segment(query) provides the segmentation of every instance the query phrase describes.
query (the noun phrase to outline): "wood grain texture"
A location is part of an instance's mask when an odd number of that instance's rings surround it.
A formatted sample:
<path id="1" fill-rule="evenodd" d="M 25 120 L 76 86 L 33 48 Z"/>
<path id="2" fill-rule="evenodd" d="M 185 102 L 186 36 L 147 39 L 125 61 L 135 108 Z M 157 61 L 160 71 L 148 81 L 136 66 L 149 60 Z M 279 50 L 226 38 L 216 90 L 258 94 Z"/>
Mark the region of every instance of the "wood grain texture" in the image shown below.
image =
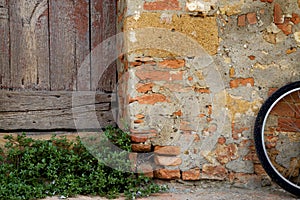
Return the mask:
<path id="1" fill-rule="evenodd" d="M 9 58 L 10 60 L 9 51 L 9 47 L 10 49 L 9 42 L 9 23 L 8 6 L 5 1 L 1 0 L 0 3 L 0 88 L 5 89 L 9 88 L 10 86 L 10 67 Z"/>
<path id="2" fill-rule="evenodd" d="M 114 123 L 112 111 L 112 94 L 96 93 L 87 91 L 103 91 L 108 92 L 113 91 L 116 81 L 116 62 L 110 62 L 111 66 L 106 70 L 104 64 L 108 60 L 117 57 L 114 39 L 106 44 L 102 50 L 99 63 L 98 58 L 91 61 L 90 51 L 108 38 L 116 33 L 116 1 L 104 0 L 0 0 L 0 130 L 40 130 L 44 131 L 62 129 L 76 129 L 74 122 L 84 120 L 80 127 L 84 129 L 94 128 L 99 121 L 102 126 Z M 75 93 L 71 91 L 86 91 L 83 93 Z M 11 88 L 15 91 L 6 91 Z"/>
<path id="3" fill-rule="evenodd" d="M 89 11 L 90 5 L 89 6 L 90 2 L 89 0 L 75 0 L 74 3 L 75 8 L 75 12 L 74 14 L 75 18 L 74 22 L 75 24 L 76 38 L 76 57 L 77 79 L 77 90 L 82 91 L 89 91 L 91 87 L 90 88 L 91 83 L 90 79 L 91 73 L 90 68 L 90 23 L 89 19 L 90 15 L 90 9 Z M 80 70 L 83 73 L 79 73 Z"/>
<path id="4" fill-rule="evenodd" d="M 77 90 L 86 91 L 90 90 L 90 57 L 89 59 L 90 48 L 89 2 L 88 0 L 67 0 L 63 1 L 59 0 L 50 0 L 50 53 L 51 65 L 50 69 L 51 85 L 51 90 Z M 77 73 L 81 70 L 80 74 Z"/>
<path id="5" fill-rule="evenodd" d="M 35 32 L 37 43 L 36 50 L 37 48 L 37 57 L 36 55 L 38 69 L 37 72 L 37 85 L 39 90 L 50 90 L 50 60 L 49 55 L 50 51 L 49 46 L 49 26 L 48 28 L 49 21 L 48 4 L 47 0 L 42 1 L 36 8 L 35 16 L 36 14 Z"/>
<path id="6" fill-rule="evenodd" d="M 74 24 L 74 6 L 72 0 L 50 0 L 49 6 L 50 30 L 50 70 L 51 90 L 55 91 L 64 90 L 73 91 L 71 90 L 76 90 L 76 67 L 75 63 L 76 51 L 75 44 L 76 40 L 76 36 Z"/>
<path id="7" fill-rule="evenodd" d="M 11 83 L 13 88 L 25 88 L 38 89 L 39 80 L 38 75 L 38 63 L 47 63 L 48 55 L 41 53 L 46 48 L 39 49 L 40 44 L 48 44 L 48 39 L 44 37 L 37 37 L 37 33 L 39 29 L 47 29 L 47 24 L 44 24 L 44 26 L 36 26 L 40 18 L 47 10 L 47 0 L 39 1 L 41 0 L 32 0 L 24 1 L 12 0 L 9 1 L 10 19 L 11 53 Z"/>
<path id="8" fill-rule="evenodd" d="M 85 123 L 86 122 L 97 122 L 102 126 L 113 125 L 114 123 L 113 115 L 111 111 L 111 103 L 113 98 L 111 94 L 88 92 L 84 93 L 64 92 L 66 91 L 56 92 L 21 92 L 1 91 L 0 96 L 0 130 L 45 130 L 66 129 L 77 130 L 73 120 L 77 117 L 80 117 L 85 124 L 84 129 L 91 129 L 96 128 L 94 124 Z M 96 116 L 96 120 L 92 118 Z"/>
<path id="9" fill-rule="evenodd" d="M 116 63 L 115 61 L 117 57 L 116 45 L 116 41 L 113 37 L 116 33 L 116 0 L 91 0 L 91 38 L 92 50 L 96 50 L 91 59 L 91 67 L 92 75 L 91 80 L 92 84 L 91 86 L 92 90 L 108 91 L 113 91 L 116 85 Z"/>

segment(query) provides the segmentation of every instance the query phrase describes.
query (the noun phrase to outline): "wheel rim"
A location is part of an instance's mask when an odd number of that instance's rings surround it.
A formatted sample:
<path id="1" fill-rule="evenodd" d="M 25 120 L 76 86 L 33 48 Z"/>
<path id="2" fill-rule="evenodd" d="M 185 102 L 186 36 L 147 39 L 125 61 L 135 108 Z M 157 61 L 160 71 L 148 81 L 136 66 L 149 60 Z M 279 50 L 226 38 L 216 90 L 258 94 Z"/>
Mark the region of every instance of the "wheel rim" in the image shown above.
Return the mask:
<path id="1" fill-rule="evenodd" d="M 300 175 L 299 171 L 300 167 L 300 157 L 299 153 L 300 141 L 300 88 L 296 88 L 283 94 L 275 101 L 271 105 L 268 109 L 265 116 L 262 126 L 262 130 L 261 134 L 262 138 L 262 144 L 263 150 L 265 157 L 275 173 L 283 180 L 294 187 L 300 189 Z"/>

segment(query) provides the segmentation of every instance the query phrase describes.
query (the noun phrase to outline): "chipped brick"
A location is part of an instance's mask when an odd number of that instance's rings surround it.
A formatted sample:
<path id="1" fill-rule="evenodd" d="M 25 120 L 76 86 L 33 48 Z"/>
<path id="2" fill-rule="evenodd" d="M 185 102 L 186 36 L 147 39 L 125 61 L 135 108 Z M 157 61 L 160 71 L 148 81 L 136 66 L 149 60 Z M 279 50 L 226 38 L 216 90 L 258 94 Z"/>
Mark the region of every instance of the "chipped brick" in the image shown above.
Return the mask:
<path id="1" fill-rule="evenodd" d="M 165 180 L 176 179 L 180 179 L 181 177 L 180 171 L 179 169 L 175 170 L 164 169 L 160 169 L 155 171 L 154 172 L 154 177 L 161 179 L 167 179 Z"/>
<path id="2" fill-rule="evenodd" d="M 246 15 L 241 15 L 239 16 L 238 17 L 238 26 L 246 26 Z"/>
<path id="3" fill-rule="evenodd" d="M 247 19 L 248 23 L 252 25 L 257 23 L 257 18 L 256 13 L 252 12 L 254 13 L 248 13 L 247 15 Z"/>
<path id="4" fill-rule="evenodd" d="M 131 147 L 133 152 L 150 152 L 151 150 L 151 145 L 145 144 L 132 144 Z"/>
<path id="5" fill-rule="evenodd" d="M 183 68 L 185 65 L 185 61 L 183 60 L 165 60 L 163 61 L 158 63 L 158 66 L 162 68 L 166 68 L 175 69 Z"/>
<path id="6" fill-rule="evenodd" d="M 230 87 L 232 88 L 236 88 L 240 86 L 247 86 L 248 84 L 252 86 L 254 86 L 254 78 L 236 78 L 238 79 L 231 80 L 230 83 Z"/>
<path id="7" fill-rule="evenodd" d="M 136 89 L 139 93 L 145 93 L 152 90 L 152 89 L 154 85 L 154 83 L 147 83 L 145 84 L 137 84 Z"/>
<path id="8" fill-rule="evenodd" d="M 181 151 L 180 147 L 174 146 L 155 146 L 154 151 L 155 154 L 162 155 L 176 156 L 180 154 L 180 149 Z"/>
<path id="9" fill-rule="evenodd" d="M 182 179 L 188 181 L 193 181 L 200 180 L 200 170 L 199 168 L 196 168 L 192 169 L 185 171 L 182 172 Z"/>
<path id="10" fill-rule="evenodd" d="M 154 160 L 157 165 L 166 166 L 177 166 L 181 164 L 182 163 L 182 159 L 180 157 L 168 156 L 163 156 L 155 155 L 155 156 Z"/>
<path id="11" fill-rule="evenodd" d="M 274 23 L 277 24 L 282 24 L 284 22 L 282 9 L 281 8 L 280 4 L 276 3 L 275 2 L 274 9 Z"/>

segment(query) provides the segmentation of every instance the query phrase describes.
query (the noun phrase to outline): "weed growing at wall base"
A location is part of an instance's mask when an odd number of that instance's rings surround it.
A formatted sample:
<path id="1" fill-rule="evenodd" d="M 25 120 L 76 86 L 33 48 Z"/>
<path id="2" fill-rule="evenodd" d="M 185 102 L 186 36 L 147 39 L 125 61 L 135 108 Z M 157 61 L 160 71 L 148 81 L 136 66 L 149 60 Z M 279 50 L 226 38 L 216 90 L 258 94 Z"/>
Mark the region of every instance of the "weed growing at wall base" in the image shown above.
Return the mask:
<path id="1" fill-rule="evenodd" d="M 147 196 L 165 189 L 161 186 L 154 184 L 149 178 L 141 176 L 136 176 L 136 174 L 128 172 L 122 172 L 108 167 L 99 161 L 87 151 L 78 138 L 74 141 L 70 141 L 63 137 L 54 136 L 49 140 L 33 140 L 24 134 L 14 137 L 10 135 L 4 137 L 7 141 L 4 148 L 0 150 L 0 199 L 14 200 L 43 198 L 47 196 L 62 195 L 68 197 L 78 195 L 97 195 L 112 198 L 118 197 L 120 193 L 124 193 L 127 199 L 133 199 L 137 197 Z M 115 138 L 119 142 L 120 148 L 127 148 L 125 134 L 121 134 L 121 138 L 117 138 L 119 134 L 115 134 Z M 109 128 L 107 134 L 117 132 L 120 130 Z M 118 159 L 115 155 L 114 159 Z"/>

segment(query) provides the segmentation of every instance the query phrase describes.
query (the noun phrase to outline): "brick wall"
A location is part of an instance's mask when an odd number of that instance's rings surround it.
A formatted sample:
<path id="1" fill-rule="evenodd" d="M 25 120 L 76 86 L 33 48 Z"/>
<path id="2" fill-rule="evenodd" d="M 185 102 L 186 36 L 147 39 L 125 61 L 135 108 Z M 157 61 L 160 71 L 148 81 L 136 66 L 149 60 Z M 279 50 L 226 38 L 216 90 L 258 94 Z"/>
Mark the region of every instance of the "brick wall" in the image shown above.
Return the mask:
<path id="1" fill-rule="evenodd" d="M 119 81 L 118 85 L 120 99 L 119 126 L 130 128 L 133 151 L 137 152 L 130 155 L 136 170 L 144 172 L 153 177 L 164 179 L 200 180 L 201 179 L 226 180 L 239 183 L 254 180 L 259 182 L 265 174 L 256 156 L 253 141 L 253 127 L 256 114 L 272 88 L 277 88 L 289 82 L 300 79 L 300 59 L 298 51 L 300 40 L 300 1 L 268 0 L 234 0 L 230 1 L 174 0 L 124 1 L 119 3 L 123 6 L 119 13 L 120 31 L 124 31 L 124 40 L 120 44 L 122 51 L 119 62 Z M 142 165 L 138 160 L 143 160 Z"/>

